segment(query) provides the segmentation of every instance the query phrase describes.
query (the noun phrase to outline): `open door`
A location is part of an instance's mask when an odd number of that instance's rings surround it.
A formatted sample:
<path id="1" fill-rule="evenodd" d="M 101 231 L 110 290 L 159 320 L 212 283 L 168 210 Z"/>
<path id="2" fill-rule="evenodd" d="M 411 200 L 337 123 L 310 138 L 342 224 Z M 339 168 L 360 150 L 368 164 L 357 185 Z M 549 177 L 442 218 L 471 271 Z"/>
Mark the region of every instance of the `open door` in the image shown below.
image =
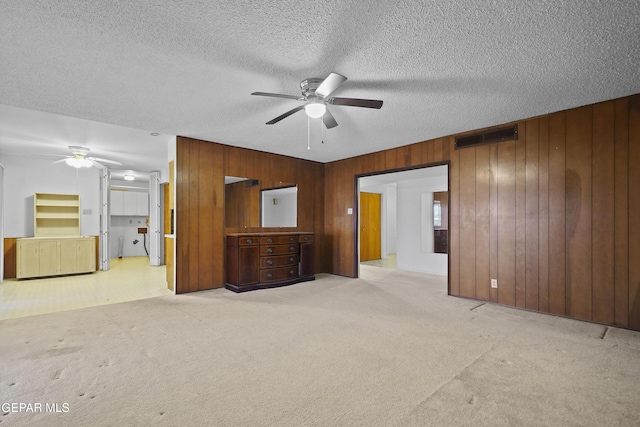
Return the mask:
<path id="1" fill-rule="evenodd" d="M 381 259 L 381 195 L 376 193 L 372 193 L 360 192 L 360 261 L 365 261 Z"/>

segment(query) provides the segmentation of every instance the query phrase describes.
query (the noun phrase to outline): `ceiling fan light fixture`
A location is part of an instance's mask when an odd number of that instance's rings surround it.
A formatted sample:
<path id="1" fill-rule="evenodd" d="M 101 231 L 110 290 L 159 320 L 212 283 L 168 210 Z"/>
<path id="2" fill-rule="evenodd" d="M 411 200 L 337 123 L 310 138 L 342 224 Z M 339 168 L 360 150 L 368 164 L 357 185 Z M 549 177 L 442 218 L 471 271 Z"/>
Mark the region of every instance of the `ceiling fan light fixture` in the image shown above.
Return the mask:
<path id="1" fill-rule="evenodd" d="M 134 179 L 135 179 L 133 175 L 127 174 L 125 175 L 124 176 L 124 180 L 129 181 L 134 181 Z"/>
<path id="2" fill-rule="evenodd" d="M 326 110 L 326 106 L 324 103 L 320 102 L 310 102 L 305 105 L 305 111 L 308 116 L 312 118 L 319 118 L 323 116 L 325 114 Z"/>
<path id="3" fill-rule="evenodd" d="M 70 157 L 64 161 L 68 164 L 66 165 L 72 166 L 76 168 L 80 168 L 84 167 L 88 168 L 92 166 L 92 162 L 89 160 L 83 157 Z"/>

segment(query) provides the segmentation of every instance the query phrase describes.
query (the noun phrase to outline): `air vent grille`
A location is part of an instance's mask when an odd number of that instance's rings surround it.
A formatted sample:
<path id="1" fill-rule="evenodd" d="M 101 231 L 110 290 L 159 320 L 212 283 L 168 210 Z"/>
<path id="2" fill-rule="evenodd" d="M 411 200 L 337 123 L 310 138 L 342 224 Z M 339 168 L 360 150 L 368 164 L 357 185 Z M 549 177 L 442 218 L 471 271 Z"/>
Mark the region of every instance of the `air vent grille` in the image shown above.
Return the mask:
<path id="1" fill-rule="evenodd" d="M 473 146 L 484 144 L 514 140 L 518 140 L 518 130 L 517 125 L 507 127 L 484 132 L 464 136 L 456 137 L 455 142 L 455 148 L 458 149 Z"/>

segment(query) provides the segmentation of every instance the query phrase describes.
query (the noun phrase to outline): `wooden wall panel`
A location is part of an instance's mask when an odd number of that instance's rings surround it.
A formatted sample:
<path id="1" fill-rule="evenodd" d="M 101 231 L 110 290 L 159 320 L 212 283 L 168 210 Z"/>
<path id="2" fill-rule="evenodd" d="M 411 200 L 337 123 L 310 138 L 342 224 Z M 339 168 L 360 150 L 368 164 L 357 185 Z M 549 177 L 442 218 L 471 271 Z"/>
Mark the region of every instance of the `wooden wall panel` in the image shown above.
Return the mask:
<path id="1" fill-rule="evenodd" d="M 449 194 L 450 202 L 449 207 L 450 209 L 449 214 L 450 218 L 448 235 L 449 241 L 449 280 L 448 288 L 450 295 L 460 296 L 460 272 L 461 262 L 460 251 L 461 245 L 459 224 L 461 215 L 460 202 L 460 165 L 459 150 L 454 150 L 451 155 L 449 171 Z"/>
<path id="2" fill-rule="evenodd" d="M 4 268 L 3 279 L 16 278 L 16 238 L 4 238 Z"/>
<path id="3" fill-rule="evenodd" d="M 614 214 L 615 218 L 614 231 L 615 286 L 614 293 L 615 304 L 614 309 L 615 324 L 622 327 L 628 327 L 629 318 L 629 210 L 629 103 L 627 98 L 615 101 L 614 179 Z"/>
<path id="4" fill-rule="evenodd" d="M 526 151 L 527 135 L 526 131 L 528 123 L 524 122 L 519 125 L 519 140 L 515 142 L 516 147 L 515 170 L 515 273 L 516 307 L 525 308 L 526 302 L 526 208 Z"/>
<path id="5" fill-rule="evenodd" d="M 475 274 L 476 266 L 476 166 L 476 148 L 465 149 L 459 151 L 459 216 L 459 240 L 465 244 L 460 245 L 459 254 L 459 266 L 460 296 L 471 298 L 476 298 L 476 278 Z"/>
<path id="6" fill-rule="evenodd" d="M 584 107 L 567 111 L 566 140 L 566 174 L 565 178 L 566 198 L 566 263 L 567 267 L 566 290 L 567 314 L 572 317 L 588 320 L 592 318 L 592 241 L 591 227 L 592 183 L 591 179 L 592 153 L 592 107 Z"/>
<path id="7" fill-rule="evenodd" d="M 490 301 L 490 287 L 491 243 L 490 236 L 491 214 L 490 210 L 491 204 L 491 146 L 486 145 L 475 148 L 475 224 L 475 234 L 474 238 L 475 244 L 475 298 L 484 301 Z"/>
<path id="8" fill-rule="evenodd" d="M 538 311 L 539 307 L 539 204 L 540 197 L 539 188 L 539 119 L 527 120 L 526 127 L 525 190 L 525 258 L 524 262 L 525 284 L 525 308 Z"/>
<path id="9" fill-rule="evenodd" d="M 630 97 L 629 104 L 629 206 L 629 251 L 628 255 L 629 263 L 629 327 L 636 330 L 640 330 L 640 191 L 638 187 L 640 184 L 640 96 Z"/>
<path id="10" fill-rule="evenodd" d="M 512 306 L 516 306 L 516 182 L 516 142 L 503 142 L 498 145 L 498 156 L 497 173 L 498 187 L 497 191 L 498 227 L 498 303 Z"/>
<path id="11" fill-rule="evenodd" d="M 551 115 L 549 125 L 549 312 L 553 314 L 564 315 L 566 311 L 566 238 L 565 209 L 565 138 L 566 116 L 565 111 Z"/>
<path id="12" fill-rule="evenodd" d="M 593 321 L 610 324 L 614 324 L 615 290 L 615 276 L 614 255 L 615 251 L 614 236 L 614 225 L 615 221 L 614 208 L 614 136 L 614 101 L 593 105 L 593 144 L 592 167 L 592 240 L 593 314 Z"/>
<path id="13" fill-rule="evenodd" d="M 198 155 L 197 159 L 198 165 L 198 190 L 197 215 L 199 220 L 195 238 L 198 240 L 197 251 L 192 255 L 197 258 L 198 270 L 197 283 L 201 284 L 208 283 L 213 283 L 213 269 L 204 267 L 211 263 L 215 252 L 220 252 L 214 250 L 214 216 L 213 214 L 215 205 L 214 198 L 214 182 L 213 173 L 214 153 L 214 144 L 192 144 L 198 147 Z M 190 238 L 194 237 L 190 231 Z M 195 250 L 196 246 L 192 248 Z"/>
<path id="14" fill-rule="evenodd" d="M 490 181 L 489 185 L 490 199 L 490 228 L 489 232 L 490 270 L 490 279 L 498 279 L 498 177 L 497 173 L 498 169 L 498 145 L 493 144 L 489 146 L 490 152 L 489 156 L 490 168 Z M 498 289 L 490 288 L 489 302 L 498 303 Z"/>
<path id="15" fill-rule="evenodd" d="M 538 294 L 538 310 L 542 312 L 549 312 L 550 309 L 549 304 L 549 132 L 550 120 L 548 116 L 539 119 L 538 145 L 539 149 L 538 176 L 538 229 L 539 233 L 538 252 L 538 281 L 539 285 Z"/>

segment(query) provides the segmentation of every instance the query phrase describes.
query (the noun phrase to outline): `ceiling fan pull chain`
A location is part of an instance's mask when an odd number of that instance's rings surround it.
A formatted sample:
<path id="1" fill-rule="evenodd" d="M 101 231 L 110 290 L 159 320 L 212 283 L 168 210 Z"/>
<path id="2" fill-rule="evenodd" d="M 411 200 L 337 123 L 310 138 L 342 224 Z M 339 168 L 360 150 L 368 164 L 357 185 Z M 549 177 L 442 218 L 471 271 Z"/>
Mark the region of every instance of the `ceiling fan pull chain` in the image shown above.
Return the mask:
<path id="1" fill-rule="evenodd" d="M 307 115 L 308 123 L 308 145 L 307 149 L 310 150 L 310 143 L 311 135 L 310 122 L 311 118 L 308 116 Z"/>
<path id="2" fill-rule="evenodd" d="M 321 134 L 321 143 L 324 144 L 324 138 L 323 133 L 324 129 L 324 125 L 322 121 L 323 120 L 318 121 L 320 122 Z"/>

